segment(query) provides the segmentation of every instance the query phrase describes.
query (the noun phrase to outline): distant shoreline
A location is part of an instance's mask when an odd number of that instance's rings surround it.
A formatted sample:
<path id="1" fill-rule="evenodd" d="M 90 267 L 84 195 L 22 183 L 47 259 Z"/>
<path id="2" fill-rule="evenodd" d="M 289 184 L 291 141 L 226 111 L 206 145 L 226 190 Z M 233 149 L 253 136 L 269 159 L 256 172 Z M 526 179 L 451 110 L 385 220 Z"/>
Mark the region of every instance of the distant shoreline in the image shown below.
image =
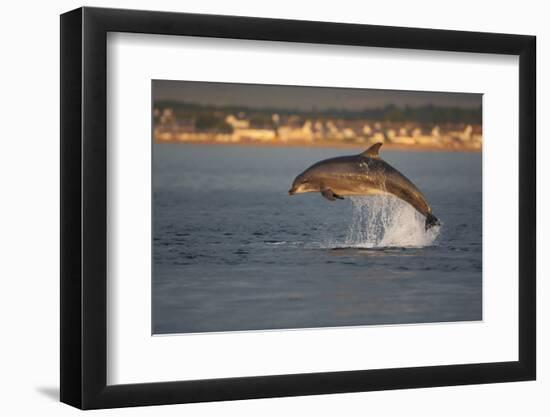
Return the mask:
<path id="1" fill-rule="evenodd" d="M 213 140 L 187 141 L 168 140 L 154 140 L 153 143 L 161 145 L 166 144 L 189 145 L 195 146 L 198 145 L 215 146 L 232 147 L 252 147 L 275 148 L 331 148 L 354 149 L 367 149 L 372 144 L 348 143 L 342 143 L 330 141 L 300 142 L 299 141 L 280 143 L 271 141 L 267 142 L 250 141 L 244 142 L 221 142 Z M 384 143 L 383 150 L 422 152 L 451 152 L 474 153 L 481 153 L 482 149 L 466 147 L 456 147 L 428 145 L 423 145 L 419 144 L 414 146 L 389 143 Z"/>

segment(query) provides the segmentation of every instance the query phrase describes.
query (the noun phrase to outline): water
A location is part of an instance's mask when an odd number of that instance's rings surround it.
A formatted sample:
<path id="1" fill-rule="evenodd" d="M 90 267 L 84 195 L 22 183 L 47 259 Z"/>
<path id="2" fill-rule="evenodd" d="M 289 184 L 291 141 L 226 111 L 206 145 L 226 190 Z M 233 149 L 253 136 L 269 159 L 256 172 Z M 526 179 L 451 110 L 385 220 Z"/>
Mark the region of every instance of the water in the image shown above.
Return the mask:
<path id="1" fill-rule="evenodd" d="M 433 227 L 429 230 L 425 230 L 425 218 L 407 203 L 395 197 L 390 196 L 356 197 L 350 197 L 352 208 L 352 220 L 349 227 L 347 237 L 343 243 L 343 247 L 370 248 L 415 247 L 432 246 L 441 232 L 441 227 Z M 339 245 L 337 241 L 330 243 L 332 247 Z"/>
<path id="2" fill-rule="evenodd" d="M 407 176 L 423 191 L 443 226 L 424 232 L 424 218 L 408 205 L 394 198 L 371 197 L 329 202 L 316 193 L 288 196 L 287 192 L 295 176 L 317 160 L 359 152 L 346 149 L 263 148 L 154 144 L 153 187 L 153 330 L 154 334 L 173 333 L 419 323 L 480 320 L 482 316 L 482 218 L 481 155 L 470 153 L 427 153 L 382 151 L 381 156 Z"/>

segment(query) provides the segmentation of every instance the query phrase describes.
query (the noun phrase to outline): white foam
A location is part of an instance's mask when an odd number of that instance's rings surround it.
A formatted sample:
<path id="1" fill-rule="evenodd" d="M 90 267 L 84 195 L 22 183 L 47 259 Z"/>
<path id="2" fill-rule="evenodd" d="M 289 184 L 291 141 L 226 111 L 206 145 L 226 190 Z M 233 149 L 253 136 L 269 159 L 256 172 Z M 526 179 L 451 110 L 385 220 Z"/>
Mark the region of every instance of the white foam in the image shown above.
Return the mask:
<path id="1" fill-rule="evenodd" d="M 343 242 L 331 242 L 330 246 L 337 247 L 372 248 L 393 247 L 422 247 L 434 245 L 442 227 L 437 226 L 425 231 L 425 218 L 407 203 L 391 195 L 383 196 L 351 197 L 352 211 L 352 216 L 347 235 Z"/>

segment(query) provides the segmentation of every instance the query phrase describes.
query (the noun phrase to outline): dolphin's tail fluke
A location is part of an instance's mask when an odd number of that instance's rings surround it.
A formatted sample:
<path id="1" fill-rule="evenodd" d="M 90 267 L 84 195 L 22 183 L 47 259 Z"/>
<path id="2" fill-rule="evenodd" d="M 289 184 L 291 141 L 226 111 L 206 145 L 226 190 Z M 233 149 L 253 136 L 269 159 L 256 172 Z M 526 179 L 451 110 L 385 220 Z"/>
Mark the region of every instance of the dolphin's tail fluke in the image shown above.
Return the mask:
<path id="1" fill-rule="evenodd" d="M 425 230 L 428 230 L 435 226 L 437 226 L 441 224 L 438 218 L 433 215 L 434 214 L 428 213 L 426 217 L 425 224 Z"/>

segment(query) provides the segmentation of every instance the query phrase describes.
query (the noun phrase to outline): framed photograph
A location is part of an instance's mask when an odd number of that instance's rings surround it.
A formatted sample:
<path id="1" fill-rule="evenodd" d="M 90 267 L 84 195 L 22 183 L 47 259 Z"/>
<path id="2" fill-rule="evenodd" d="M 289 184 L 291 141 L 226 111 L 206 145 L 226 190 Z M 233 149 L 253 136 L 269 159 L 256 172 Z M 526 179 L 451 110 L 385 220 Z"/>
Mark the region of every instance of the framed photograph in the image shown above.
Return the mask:
<path id="1" fill-rule="evenodd" d="M 61 402 L 88 409 L 534 380 L 536 373 L 535 37 L 531 36 L 144 11 L 82 8 L 61 15 Z"/>

